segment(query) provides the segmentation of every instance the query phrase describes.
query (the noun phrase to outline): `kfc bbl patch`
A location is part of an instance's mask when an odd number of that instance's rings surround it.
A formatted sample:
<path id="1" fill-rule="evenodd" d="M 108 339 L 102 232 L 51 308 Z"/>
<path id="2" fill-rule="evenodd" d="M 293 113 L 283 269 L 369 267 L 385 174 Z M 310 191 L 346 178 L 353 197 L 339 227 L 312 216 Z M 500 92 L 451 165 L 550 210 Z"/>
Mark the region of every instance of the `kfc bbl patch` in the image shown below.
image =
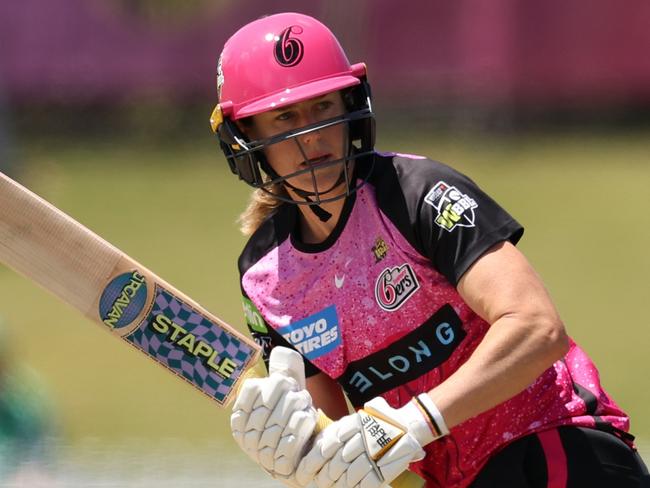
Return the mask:
<path id="1" fill-rule="evenodd" d="M 478 206 L 475 200 L 466 194 L 460 192 L 456 187 L 449 185 L 443 181 L 439 181 L 429 192 L 425 197 L 425 202 L 435 208 L 438 214 L 434 222 L 439 226 L 448 231 L 452 231 L 456 227 L 475 227 L 475 215 L 474 211 Z"/>

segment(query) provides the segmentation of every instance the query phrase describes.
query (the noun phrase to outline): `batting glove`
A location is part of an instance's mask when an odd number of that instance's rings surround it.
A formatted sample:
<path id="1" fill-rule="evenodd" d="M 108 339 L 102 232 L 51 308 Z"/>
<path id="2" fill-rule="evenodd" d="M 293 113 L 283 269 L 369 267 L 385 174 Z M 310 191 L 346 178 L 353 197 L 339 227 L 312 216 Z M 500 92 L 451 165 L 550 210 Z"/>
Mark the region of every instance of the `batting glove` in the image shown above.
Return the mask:
<path id="1" fill-rule="evenodd" d="M 305 485 L 313 480 L 318 488 L 342 487 L 376 488 L 385 487 L 406 470 L 411 462 L 423 459 L 425 453 L 422 447 L 448 433 L 441 414 L 427 395 L 420 395 L 399 409 L 391 408 L 383 398 L 378 397 L 366 403 L 363 409 L 332 424 L 318 434 L 311 449 L 300 462 L 295 477 L 299 484 Z"/>
<path id="2" fill-rule="evenodd" d="M 294 478 L 295 470 L 311 439 L 318 419 L 318 412 L 313 408 L 311 397 L 305 388 L 304 364 L 301 355 L 295 351 L 284 347 L 275 347 L 271 353 L 269 363 L 269 376 L 265 378 L 248 379 L 243 383 L 233 407 L 231 418 L 231 428 L 234 439 L 244 452 L 272 476 L 290 486 L 300 486 Z"/>

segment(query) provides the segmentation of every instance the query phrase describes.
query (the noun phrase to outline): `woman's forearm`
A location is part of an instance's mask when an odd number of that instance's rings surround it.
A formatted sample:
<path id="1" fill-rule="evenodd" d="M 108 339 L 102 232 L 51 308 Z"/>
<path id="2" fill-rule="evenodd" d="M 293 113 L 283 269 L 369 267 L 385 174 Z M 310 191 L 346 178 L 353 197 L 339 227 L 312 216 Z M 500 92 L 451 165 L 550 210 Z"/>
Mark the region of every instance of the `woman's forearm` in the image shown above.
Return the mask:
<path id="1" fill-rule="evenodd" d="M 507 315 L 495 321 L 481 343 L 466 362 L 444 382 L 429 392 L 429 395 L 440 410 L 447 425 L 450 428 L 511 398 L 525 389 L 548 368 L 556 361 L 565 355 L 568 349 L 568 338 L 561 322 L 554 319 L 542 317 L 524 317 Z"/>

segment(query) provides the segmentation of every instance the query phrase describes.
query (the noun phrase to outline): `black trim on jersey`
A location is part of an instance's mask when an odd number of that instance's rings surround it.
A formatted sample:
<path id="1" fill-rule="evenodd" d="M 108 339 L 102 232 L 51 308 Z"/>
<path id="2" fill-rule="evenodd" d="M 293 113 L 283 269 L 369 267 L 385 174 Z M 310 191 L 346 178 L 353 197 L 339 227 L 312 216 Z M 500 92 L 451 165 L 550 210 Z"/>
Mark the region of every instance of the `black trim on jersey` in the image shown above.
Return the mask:
<path id="1" fill-rule="evenodd" d="M 322 252 L 330 248 L 338 239 L 346 225 L 353 208 L 356 197 L 356 192 L 347 197 L 342 208 L 342 212 L 330 235 L 323 241 L 319 243 L 306 243 L 301 240 L 299 233 L 300 229 L 298 225 L 295 225 L 298 210 L 296 205 L 294 211 L 295 215 L 293 216 L 294 222 L 293 229 L 290 236 L 292 245 L 299 251 L 307 253 L 315 253 Z"/>
<path id="2" fill-rule="evenodd" d="M 585 414 L 589 416 L 593 417 L 596 429 L 602 431 L 615 435 L 632 447 L 634 444 L 635 436 L 627 432 L 617 428 L 598 415 L 598 408 L 599 404 L 598 399 L 591 391 L 576 382 L 572 379 L 573 389 L 576 394 L 585 404 L 586 409 Z M 561 359 L 565 365 L 567 372 L 571 375 L 565 358 Z"/>
<path id="3" fill-rule="evenodd" d="M 612 434 L 618 437 L 627 444 L 631 447 L 634 447 L 635 436 L 630 433 L 617 428 L 609 422 L 605 421 L 602 417 L 598 416 L 594 416 L 595 424 L 596 429 L 605 432 Z"/>
<path id="4" fill-rule="evenodd" d="M 337 380 L 345 391 L 352 405 L 360 406 L 369 400 L 396 387 L 418 378 L 434 369 L 448 359 L 467 334 L 462 327 L 462 322 L 451 305 L 446 304 L 437 311 L 423 324 L 383 349 L 358 360 L 349 363 L 345 371 Z"/>
<path id="5" fill-rule="evenodd" d="M 598 399 L 593 393 L 574 381 L 573 383 L 574 391 L 584 402 L 586 406 L 586 414 L 592 416 L 597 413 L 598 403 Z"/>
<path id="6" fill-rule="evenodd" d="M 376 170 L 371 176 L 368 182 L 375 186 L 377 200 L 380 208 L 415 249 L 430 260 L 435 269 L 442 274 L 455 286 L 466 271 L 479 257 L 496 244 L 507 240 L 516 244 L 523 234 L 522 226 L 486 194 L 469 178 L 443 163 L 426 159 L 418 159 L 405 156 L 377 154 Z M 435 207 L 425 201 L 426 197 L 435 185 L 443 182 L 475 200 L 479 204 L 472 214 L 475 219 L 473 224 L 467 227 L 459 225 L 447 230 L 435 223 L 439 215 Z"/>

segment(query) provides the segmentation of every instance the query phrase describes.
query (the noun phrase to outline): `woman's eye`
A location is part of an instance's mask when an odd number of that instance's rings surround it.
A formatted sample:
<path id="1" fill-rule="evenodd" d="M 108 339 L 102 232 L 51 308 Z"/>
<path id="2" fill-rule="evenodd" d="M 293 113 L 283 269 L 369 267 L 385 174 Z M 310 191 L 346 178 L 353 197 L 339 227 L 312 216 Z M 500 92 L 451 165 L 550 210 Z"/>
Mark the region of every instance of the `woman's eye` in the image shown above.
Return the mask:
<path id="1" fill-rule="evenodd" d="M 320 111 L 324 111 L 330 108 L 333 104 L 331 101 L 324 101 L 317 104 L 317 109 Z"/>
<path id="2" fill-rule="evenodd" d="M 276 120 L 280 121 L 284 121 L 289 120 L 293 117 L 293 113 L 291 112 L 283 112 L 276 117 Z"/>

